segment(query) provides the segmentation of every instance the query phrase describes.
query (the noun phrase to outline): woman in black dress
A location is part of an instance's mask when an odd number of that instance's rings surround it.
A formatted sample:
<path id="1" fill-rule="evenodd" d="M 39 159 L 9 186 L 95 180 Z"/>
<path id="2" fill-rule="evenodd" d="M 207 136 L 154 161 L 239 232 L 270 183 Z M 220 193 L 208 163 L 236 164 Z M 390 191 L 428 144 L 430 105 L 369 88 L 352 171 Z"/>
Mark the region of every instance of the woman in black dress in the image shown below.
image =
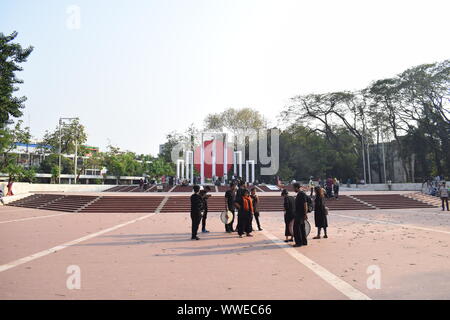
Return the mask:
<path id="1" fill-rule="evenodd" d="M 254 211 L 254 215 L 257 225 L 259 231 L 263 231 L 262 230 L 259 218 L 260 213 L 259 212 L 259 198 L 257 194 L 256 193 L 256 188 L 254 187 L 252 188 L 251 189 L 251 193 L 250 198 L 251 196 L 253 203 L 252 201 Z"/>
<path id="2" fill-rule="evenodd" d="M 284 242 L 293 242 L 293 226 L 295 211 L 295 198 L 289 195 L 287 190 L 285 189 L 284 188 L 281 194 L 284 199 L 284 208 L 285 212 L 284 216 L 285 226 L 285 234 L 286 240 L 285 238 Z"/>
<path id="3" fill-rule="evenodd" d="M 327 216 L 325 210 L 323 189 L 319 187 L 315 187 L 315 194 L 316 196 L 314 202 L 315 200 L 314 211 L 315 225 L 318 229 L 318 233 L 317 236 L 312 239 L 319 239 L 321 238 L 320 234 L 321 232 L 322 227 L 324 231 L 324 238 L 328 238 L 327 233 L 327 229 L 328 225 L 327 220 Z"/>

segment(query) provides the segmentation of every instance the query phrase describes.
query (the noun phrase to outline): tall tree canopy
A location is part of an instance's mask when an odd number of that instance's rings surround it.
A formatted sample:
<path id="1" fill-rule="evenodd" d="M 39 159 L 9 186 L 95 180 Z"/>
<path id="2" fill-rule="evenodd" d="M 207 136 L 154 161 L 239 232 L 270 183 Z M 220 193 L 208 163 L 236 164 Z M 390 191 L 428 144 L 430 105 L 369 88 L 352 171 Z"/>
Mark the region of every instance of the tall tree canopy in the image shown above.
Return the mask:
<path id="1" fill-rule="evenodd" d="M 23 70 L 20 64 L 27 61 L 27 59 L 33 50 L 33 47 L 23 48 L 20 44 L 12 42 L 18 35 L 17 31 L 12 33 L 13 34 L 7 35 L 0 33 L 0 128 L 3 128 L 7 124 L 11 117 L 16 118 L 22 116 L 22 109 L 24 108 L 25 96 L 19 97 L 14 96 L 14 93 L 20 89 L 16 85 L 23 83 L 23 80 L 17 78 L 16 73 Z"/>

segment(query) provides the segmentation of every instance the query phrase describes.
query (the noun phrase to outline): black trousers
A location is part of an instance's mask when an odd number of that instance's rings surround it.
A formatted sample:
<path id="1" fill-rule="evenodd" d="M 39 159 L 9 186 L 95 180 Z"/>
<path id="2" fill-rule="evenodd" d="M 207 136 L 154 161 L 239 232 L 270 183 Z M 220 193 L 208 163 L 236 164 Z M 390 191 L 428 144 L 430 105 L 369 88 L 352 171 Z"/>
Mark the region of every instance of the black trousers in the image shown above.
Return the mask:
<path id="1" fill-rule="evenodd" d="M 192 238 L 194 238 L 197 236 L 198 228 L 202 218 L 200 213 L 191 213 L 192 227 Z"/>
<path id="2" fill-rule="evenodd" d="M 296 245 L 307 245 L 307 238 L 306 233 L 304 220 L 303 219 L 295 218 L 294 223 L 294 237 Z"/>
<path id="3" fill-rule="evenodd" d="M 443 198 L 445 197 L 441 197 L 442 205 L 442 210 L 444 210 L 445 209 L 444 204 L 446 204 L 447 210 L 448 212 L 449 210 L 449 198 L 447 197 Z"/>
<path id="4" fill-rule="evenodd" d="M 262 229 L 261 228 L 259 217 L 260 216 L 259 212 L 255 212 L 254 215 L 255 220 L 257 224 L 258 229 Z"/>
<path id="5" fill-rule="evenodd" d="M 251 227 L 252 216 L 250 212 L 249 212 L 242 211 L 238 213 L 238 234 L 240 235 L 244 235 L 242 234 L 246 233 L 248 234 L 252 232 L 252 225 Z"/>
<path id="6" fill-rule="evenodd" d="M 206 228 L 207 213 L 206 209 L 203 214 L 201 222 L 202 224 L 202 230 L 205 230 Z"/>
<path id="7" fill-rule="evenodd" d="M 232 212 L 233 216 L 232 220 L 229 224 L 225 224 L 225 231 L 228 232 L 233 232 L 234 230 L 233 231 L 233 226 L 235 218 L 235 212 L 233 208 L 233 210 L 227 209 Z"/>
<path id="8" fill-rule="evenodd" d="M 285 227 L 285 235 L 286 237 L 293 236 L 291 233 L 290 228 L 290 224 L 293 219 L 293 217 L 291 216 L 286 216 L 286 214 L 284 215 Z"/>

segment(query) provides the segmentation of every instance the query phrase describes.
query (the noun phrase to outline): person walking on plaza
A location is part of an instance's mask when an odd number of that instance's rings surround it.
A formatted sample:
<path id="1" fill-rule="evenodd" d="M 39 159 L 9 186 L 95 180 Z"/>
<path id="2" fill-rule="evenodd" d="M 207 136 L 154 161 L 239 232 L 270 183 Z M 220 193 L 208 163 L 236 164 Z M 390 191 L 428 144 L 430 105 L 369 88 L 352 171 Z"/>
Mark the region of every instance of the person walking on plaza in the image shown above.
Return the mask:
<path id="1" fill-rule="evenodd" d="M 236 196 L 236 185 L 232 182 L 230 185 L 229 190 L 226 191 L 225 196 L 225 210 L 230 211 L 233 215 L 232 219 L 230 223 L 225 225 L 225 231 L 229 233 L 234 232 L 233 225 L 235 218 L 235 209 L 234 204 Z"/>
<path id="2" fill-rule="evenodd" d="M 238 232 L 240 239 L 245 232 L 247 237 L 252 237 L 252 227 L 251 222 L 254 211 L 252 202 L 252 198 L 250 196 L 249 191 L 245 188 L 243 195 L 240 209 L 238 215 Z"/>
<path id="3" fill-rule="evenodd" d="M 254 215 L 257 225 L 259 231 L 263 231 L 262 230 L 259 218 L 260 214 L 259 209 L 259 198 L 257 194 L 256 193 L 256 188 L 252 186 L 251 191 L 252 205 L 253 205 Z"/>
<path id="4" fill-rule="evenodd" d="M 439 195 L 441 199 L 442 205 L 442 211 L 446 210 L 445 209 L 444 203 L 445 205 L 446 203 L 447 211 L 449 211 L 449 193 L 448 189 L 446 185 L 446 182 L 442 182 L 442 183 L 439 189 Z"/>
<path id="5" fill-rule="evenodd" d="M 211 189 L 209 186 L 205 186 L 205 188 L 199 192 L 200 196 L 202 197 L 203 203 L 203 207 L 202 226 L 202 231 L 203 233 L 207 233 L 210 231 L 206 230 L 206 224 L 208 209 L 208 199 L 211 195 L 207 193 L 211 191 Z"/>
<path id="6" fill-rule="evenodd" d="M 193 188 L 194 193 L 192 194 L 190 198 L 191 204 L 191 213 L 192 229 L 192 233 L 191 240 L 200 240 L 197 236 L 198 229 L 200 222 L 202 218 L 203 202 L 203 200 L 199 193 L 200 189 L 200 186 L 196 185 Z"/>
<path id="7" fill-rule="evenodd" d="M 299 183 L 294 183 L 294 190 L 297 194 L 295 201 L 295 212 L 293 230 L 294 235 L 295 243 L 294 247 L 299 247 L 303 245 L 307 245 L 307 239 L 305 227 L 305 220 L 307 220 L 307 198 L 306 194 L 302 191 Z"/>
<path id="8" fill-rule="evenodd" d="M 313 193 L 315 184 L 314 185 L 313 177 L 311 176 L 309 181 L 310 195 L 311 199 L 313 197 Z"/>
<path id="9" fill-rule="evenodd" d="M 288 191 L 285 189 L 283 189 L 281 195 L 284 199 L 284 207 L 285 215 L 284 213 L 285 230 L 285 234 L 286 240 L 285 238 L 284 242 L 293 242 L 293 227 L 295 212 L 295 198 L 289 195 Z"/>
<path id="10" fill-rule="evenodd" d="M 314 213 L 315 225 L 318 229 L 318 231 L 317 236 L 312 239 L 320 239 L 321 230 L 323 227 L 324 233 L 324 238 L 328 238 L 327 233 L 327 229 L 328 225 L 327 220 L 327 214 L 324 203 L 324 196 L 323 191 L 324 190 L 319 187 L 315 187 L 315 192 L 316 196 L 314 202 L 315 202 L 314 207 Z"/>

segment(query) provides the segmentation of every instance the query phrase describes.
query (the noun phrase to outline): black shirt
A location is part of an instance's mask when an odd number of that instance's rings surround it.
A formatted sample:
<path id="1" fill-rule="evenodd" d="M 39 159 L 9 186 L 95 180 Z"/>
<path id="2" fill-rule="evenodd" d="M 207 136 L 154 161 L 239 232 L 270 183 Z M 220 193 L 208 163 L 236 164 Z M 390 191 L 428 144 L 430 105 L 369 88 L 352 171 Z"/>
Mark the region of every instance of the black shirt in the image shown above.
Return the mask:
<path id="1" fill-rule="evenodd" d="M 301 219 L 303 219 L 306 213 L 305 210 L 305 203 L 307 203 L 307 199 L 306 195 L 303 191 L 299 191 L 297 194 L 295 201 L 295 217 Z"/>
<path id="2" fill-rule="evenodd" d="M 234 207 L 233 205 L 235 200 L 236 194 L 237 193 L 231 190 L 227 190 L 225 194 L 225 197 L 227 201 L 228 210 L 233 211 L 234 211 Z"/>
<path id="3" fill-rule="evenodd" d="M 259 213 L 258 205 L 259 199 L 257 195 L 251 195 L 253 208 L 254 212 L 255 213 Z"/>
<path id="4" fill-rule="evenodd" d="M 285 213 L 288 218 L 293 218 L 295 215 L 295 198 L 292 196 L 288 196 L 284 198 L 284 205 Z"/>
<path id="5" fill-rule="evenodd" d="M 202 199 L 203 201 L 203 209 L 205 213 L 208 212 L 208 196 L 209 195 L 205 194 Z"/>
<path id="6" fill-rule="evenodd" d="M 191 202 L 191 214 L 200 214 L 203 209 L 203 198 L 198 194 L 192 194 L 190 198 Z"/>

